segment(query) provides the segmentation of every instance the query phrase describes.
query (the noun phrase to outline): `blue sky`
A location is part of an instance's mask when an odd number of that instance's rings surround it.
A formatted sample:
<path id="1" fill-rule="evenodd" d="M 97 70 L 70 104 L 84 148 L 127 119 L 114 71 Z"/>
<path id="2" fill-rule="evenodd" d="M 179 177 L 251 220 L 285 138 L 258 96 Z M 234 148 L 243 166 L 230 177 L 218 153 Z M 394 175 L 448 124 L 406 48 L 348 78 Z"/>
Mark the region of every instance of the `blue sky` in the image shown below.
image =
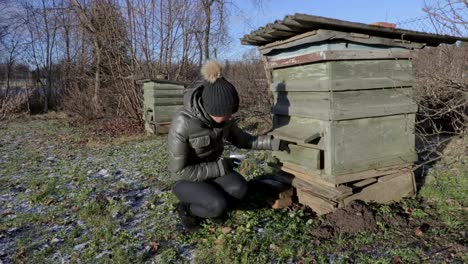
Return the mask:
<path id="1" fill-rule="evenodd" d="M 379 22 L 383 21 L 396 23 L 425 16 L 422 10 L 424 4 L 424 0 L 275 0 L 263 1 L 263 8 L 259 9 L 252 4 L 252 0 L 233 0 L 234 5 L 229 28 L 233 37 L 230 49 L 225 55 L 228 59 L 239 59 L 243 53 L 247 51 L 252 46 L 242 46 L 239 39 L 245 34 L 249 33 L 253 30 L 279 19 L 283 19 L 284 16 L 296 13 L 302 13 L 333 18 L 355 22 L 368 23 Z"/>

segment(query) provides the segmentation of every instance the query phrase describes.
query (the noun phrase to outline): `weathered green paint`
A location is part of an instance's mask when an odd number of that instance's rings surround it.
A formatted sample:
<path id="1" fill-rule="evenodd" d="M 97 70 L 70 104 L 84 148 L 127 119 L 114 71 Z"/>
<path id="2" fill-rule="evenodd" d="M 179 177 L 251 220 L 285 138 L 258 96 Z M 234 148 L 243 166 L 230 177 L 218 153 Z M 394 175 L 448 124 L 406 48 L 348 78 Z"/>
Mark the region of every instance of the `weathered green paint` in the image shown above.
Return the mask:
<path id="1" fill-rule="evenodd" d="M 274 129 L 271 134 L 295 144 L 324 150 L 324 168 L 322 173 L 334 181 L 338 177 L 346 177 L 347 174 L 395 165 L 412 163 L 416 160 L 414 126 L 415 114 L 405 114 L 380 117 L 353 119 L 338 121 L 327 121 L 308 118 L 274 115 Z M 317 146 L 303 143 L 305 138 L 318 134 L 322 136 Z M 306 158 L 313 165 L 316 161 L 315 156 Z"/>
<path id="2" fill-rule="evenodd" d="M 408 60 L 363 60 L 359 61 L 333 61 L 272 70 L 273 80 L 275 84 L 274 89 L 278 89 L 278 84 L 283 84 L 286 90 L 296 90 L 300 89 L 308 91 L 354 90 L 378 88 L 391 87 L 395 87 L 402 82 L 408 82 L 413 79 L 412 74 L 411 62 Z M 346 82 L 335 85 L 325 82 L 316 87 L 313 82 L 321 81 L 356 80 L 361 80 L 357 84 L 366 82 L 366 79 L 377 80 L 377 84 L 382 81 L 386 86 L 372 86 L 365 88 L 359 85 L 346 86 Z M 294 88 L 294 84 L 302 84 L 300 88 Z M 290 89 L 289 81 L 292 84 Z M 338 86 L 342 88 L 335 88 Z"/>
<path id="3" fill-rule="evenodd" d="M 272 155 L 283 161 L 294 163 L 305 167 L 311 169 L 320 170 L 320 150 L 311 148 L 294 145 L 290 144 L 289 147 L 290 151 L 289 153 L 281 151 L 274 151 Z"/>
<path id="4" fill-rule="evenodd" d="M 163 133 L 167 132 L 167 126 L 176 110 L 183 106 L 183 101 L 184 85 L 173 83 L 167 83 L 167 81 L 158 81 L 148 81 L 143 84 L 144 96 L 144 113 L 145 127 L 149 133 Z"/>
<path id="5" fill-rule="evenodd" d="M 154 106 L 158 106 L 175 105 L 183 105 L 183 97 L 179 96 L 177 97 L 164 97 L 148 98 L 148 99 L 144 101 L 147 102 L 147 105 L 151 105 L 154 104 Z"/>
<path id="6" fill-rule="evenodd" d="M 368 45 L 360 43 L 353 43 L 348 41 L 342 40 L 334 40 L 329 42 L 323 43 L 309 43 L 281 50 L 275 50 L 268 54 L 268 59 L 272 60 L 288 58 L 306 54 L 315 52 L 326 51 L 357 50 L 355 51 L 368 50 L 379 50 L 402 51 L 406 51 L 407 49 L 400 47 L 391 47 L 380 45 Z"/>
<path id="7" fill-rule="evenodd" d="M 411 163 L 416 160 L 414 130 L 415 114 L 400 115 L 339 121 L 333 121 L 328 123 L 325 139 L 328 151 L 325 155 L 325 169 L 328 174 L 336 176 L 361 171 L 401 164 Z"/>
<path id="8" fill-rule="evenodd" d="M 269 134 L 271 134 L 278 138 L 301 145 L 312 148 L 322 149 L 322 141 L 320 138 L 324 135 L 322 134 L 324 122 L 320 120 L 312 119 L 299 118 L 282 115 L 274 115 L 273 120 L 274 125 L 274 130 Z"/>
<path id="9" fill-rule="evenodd" d="M 413 86 L 413 79 L 408 76 L 408 78 L 403 78 L 399 79 L 382 77 L 383 78 L 360 78 L 333 80 L 293 80 L 285 82 L 276 83 L 272 83 L 270 87 L 271 91 L 332 91 L 355 90 L 359 90 L 383 88 L 396 88 Z"/>
<path id="10" fill-rule="evenodd" d="M 378 116 L 385 116 L 398 114 L 413 113 L 417 111 L 417 106 L 413 99 L 413 88 L 398 88 L 396 89 L 383 89 L 350 91 L 343 91 L 331 93 L 327 92 L 274 92 L 274 106 L 272 110 L 274 114 L 313 118 L 323 120 L 339 120 Z"/>

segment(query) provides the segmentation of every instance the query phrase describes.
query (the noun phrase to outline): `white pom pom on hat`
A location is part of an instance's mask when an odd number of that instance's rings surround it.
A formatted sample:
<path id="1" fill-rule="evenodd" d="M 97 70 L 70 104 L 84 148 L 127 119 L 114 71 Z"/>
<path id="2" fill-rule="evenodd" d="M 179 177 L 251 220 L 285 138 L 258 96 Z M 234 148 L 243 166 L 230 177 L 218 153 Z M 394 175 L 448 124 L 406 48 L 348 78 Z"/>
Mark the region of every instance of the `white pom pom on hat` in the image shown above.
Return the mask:
<path id="1" fill-rule="evenodd" d="M 209 82 L 213 83 L 219 78 L 222 76 L 221 73 L 222 67 L 217 61 L 213 60 L 207 60 L 204 64 L 201 69 L 201 73 L 204 79 Z"/>

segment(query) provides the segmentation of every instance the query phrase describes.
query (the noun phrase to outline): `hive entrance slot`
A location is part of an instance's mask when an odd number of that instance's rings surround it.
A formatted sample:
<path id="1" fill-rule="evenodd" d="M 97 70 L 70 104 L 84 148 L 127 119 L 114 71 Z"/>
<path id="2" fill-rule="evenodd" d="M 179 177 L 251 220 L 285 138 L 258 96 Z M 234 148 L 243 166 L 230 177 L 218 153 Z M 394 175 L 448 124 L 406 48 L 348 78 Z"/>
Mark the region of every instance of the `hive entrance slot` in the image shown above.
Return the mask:
<path id="1" fill-rule="evenodd" d="M 322 170 L 325 168 L 325 163 L 324 150 L 320 150 L 319 158 L 320 156 L 319 163 L 320 161 L 319 165 L 319 169 Z"/>
<path id="2" fill-rule="evenodd" d="M 308 144 L 318 145 L 322 137 L 321 136 L 319 133 L 317 133 L 313 134 L 313 135 L 309 137 L 304 140 L 305 143 Z"/>

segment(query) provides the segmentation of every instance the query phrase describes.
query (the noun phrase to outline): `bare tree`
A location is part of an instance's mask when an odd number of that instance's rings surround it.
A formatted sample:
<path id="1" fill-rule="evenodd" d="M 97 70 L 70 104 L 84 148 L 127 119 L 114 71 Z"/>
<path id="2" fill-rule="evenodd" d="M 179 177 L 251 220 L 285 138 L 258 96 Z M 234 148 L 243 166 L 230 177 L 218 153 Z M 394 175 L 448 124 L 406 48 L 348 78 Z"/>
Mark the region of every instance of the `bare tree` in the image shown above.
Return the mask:
<path id="1" fill-rule="evenodd" d="M 456 35 L 461 36 L 468 36 L 468 0 L 438 0 L 429 4 L 425 0 L 425 5 L 423 11 L 428 14 L 433 26 L 437 33 L 443 33 Z"/>
<path id="2" fill-rule="evenodd" d="M 172 80 L 191 81 L 198 76 L 198 68 L 205 59 L 217 56 L 227 44 L 228 32 L 226 28 L 230 9 L 233 5 L 230 1 L 220 0 L 20 0 L 18 9 L 23 13 L 19 16 L 27 34 L 18 36 L 19 42 L 2 42 L 11 46 L 10 62 L 14 57 L 34 66 L 33 75 L 42 95 L 41 109 L 45 112 L 56 102 L 60 102 L 60 108 L 91 117 L 96 117 L 104 114 L 122 116 L 141 122 L 142 94 L 141 88 L 137 84 L 137 80 L 145 78 L 154 78 L 161 74 Z M 0 22 L 0 37 L 4 36 L 7 24 L 3 18 Z"/>
<path id="3" fill-rule="evenodd" d="M 42 91 L 43 107 L 42 112 L 48 112 L 53 91 L 53 66 L 55 59 L 56 38 L 58 30 L 57 7 L 55 0 L 41 0 L 38 4 L 27 1 L 22 1 L 22 6 L 25 13 L 23 18 L 28 34 L 28 49 L 27 59 L 31 64 L 35 66 L 35 74 L 36 82 L 39 84 Z"/>
<path id="4" fill-rule="evenodd" d="M 218 46 L 224 42 L 226 34 L 226 29 L 225 29 L 227 13 L 227 6 L 228 2 L 221 0 L 201 0 L 201 6 L 203 11 L 204 17 L 204 44 L 204 51 L 205 59 L 210 59 L 210 53 L 213 52 L 216 58 L 217 50 Z"/>
<path id="5" fill-rule="evenodd" d="M 92 36 L 94 47 L 95 70 L 94 71 L 94 88 L 91 101 L 92 101 L 92 111 L 93 115 L 97 115 L 100 110 L 99 94 L 100 90 L 101 80 L 101 72 L 102 46 L 99 40 L 98 34 L 99 34 L 98 30 L 93 26 L 92 19 L 85 6 L 84 6 L 76 0 L 71 0 L 71 5 L 73 9 L 76 13 L 81 23 L 82 28 L 88 32 Z"/>

